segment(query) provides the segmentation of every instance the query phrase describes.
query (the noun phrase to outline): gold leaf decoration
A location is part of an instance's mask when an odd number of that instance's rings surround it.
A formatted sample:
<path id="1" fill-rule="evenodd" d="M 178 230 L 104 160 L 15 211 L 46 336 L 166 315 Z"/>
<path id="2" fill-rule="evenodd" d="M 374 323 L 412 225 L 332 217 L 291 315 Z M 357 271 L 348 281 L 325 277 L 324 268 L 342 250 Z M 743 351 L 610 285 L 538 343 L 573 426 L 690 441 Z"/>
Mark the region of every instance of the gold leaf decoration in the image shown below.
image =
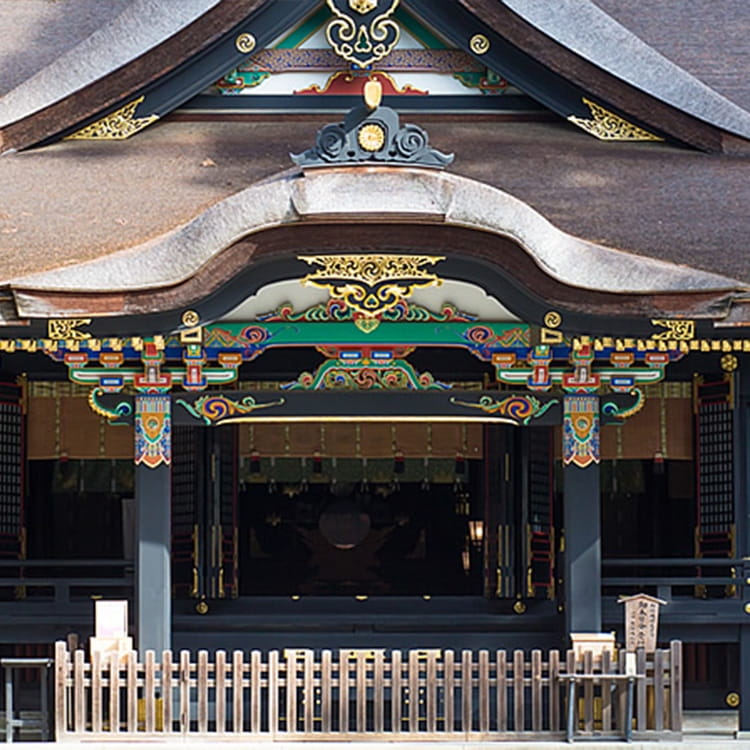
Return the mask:
<path id="1" fill-rule="evenodd" d="M 144 101 L 145 96 L 141 96 L 101 119 L 66 137 L 65 140 L 124 140 L 147 127 L 160 118 L 156 115 L 151 115 L 144 117 L 135 117 L 136 108 Z"/>
<path id="2" fill-rule="evenodd" d="M 619 116 L 590 100 L 583 97 L 582 102 L 587 105 L 592 115 L 592 119 L 581 118 L 571 115 L 566 119 L 600 140 L 635 141 L 663 141 L 664 139 L 636 126 Z"/>

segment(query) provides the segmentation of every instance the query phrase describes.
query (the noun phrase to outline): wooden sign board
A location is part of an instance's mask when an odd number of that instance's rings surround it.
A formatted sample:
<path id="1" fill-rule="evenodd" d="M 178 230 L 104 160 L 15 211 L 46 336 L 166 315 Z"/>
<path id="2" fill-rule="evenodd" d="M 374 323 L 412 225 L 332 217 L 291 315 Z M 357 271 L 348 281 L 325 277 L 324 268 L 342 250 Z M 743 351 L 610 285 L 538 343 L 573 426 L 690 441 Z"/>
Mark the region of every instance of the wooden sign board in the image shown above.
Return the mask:
<path id="1" fill-rule="evenodd" d="M 95 631 L 96 637 L 103 638 L 127 637 L 128 617 L 128 604 L 127 600 L 97 600 L 95 603 Z"/>
<path id="2" fill-rule="evenodd" d="M 586 652 L 591 652 L 595 664 L 601 662 L 603 654 L 606 650 L 613 658 L 615 646 L 615 633 L 587 633 L 571 633 L 570 636 L 576 660 L 579 661 L 583 659 Z"/>
<path id="3" fill-rule="evenodd" d="M 642 647 L 647 652 L 655 652 L 657 645 L 659 611 L 661 606 L 668 603 L 660 599 L 644 594 L 639 594 L 632 596 L 619 598 L 618 603 L 625 603 L 625 631 L 626 651 L 633 652 Z"/>
<path id="4" fill-rule="evenodd" d="M 133 650 L 132 638 L 127 635 L 128 623 L 128 604 L 126 600 L 96 600 L 95 605 L 95 635 L 90 640 L 90 649 L 92 656 L 96 652 L 107 658 L 115 657 L 121 661 Z"/>

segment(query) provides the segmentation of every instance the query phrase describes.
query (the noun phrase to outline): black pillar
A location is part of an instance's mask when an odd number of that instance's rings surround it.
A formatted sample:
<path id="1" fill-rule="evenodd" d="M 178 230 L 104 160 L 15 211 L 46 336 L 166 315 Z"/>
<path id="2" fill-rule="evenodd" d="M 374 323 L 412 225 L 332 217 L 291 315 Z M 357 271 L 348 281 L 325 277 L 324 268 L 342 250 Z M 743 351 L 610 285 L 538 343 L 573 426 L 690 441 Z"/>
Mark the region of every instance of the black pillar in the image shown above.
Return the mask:
<path id="1" fill-rule="evenodd" d="M 146 395 L 136 397 L 135 432 L 135 489 L 137 520 L 136 585 L 137 648 L 141 653 L 152 648 L 158 653 L 171 647 L 171 582 L 170 578 L 171 504 L 171 428 L 169 396 Z"/>
<path id="2" fill-rule="evenodd" d="M 568 634 L 575 632 L 600 632 L 602 627 L 601 598 L 600 481 L 600 468 L 598 464 L 592 464 L 585 468 L 570 464 L 564 467 L 564 519 L 565 549 L 564 558 L 566 630 Z"/>
<path id="3" fill-rule="evenodd" d="M 564 556 L 565 616 L 567 633 L 580 632 L 600 632 L 602 625 L 601 602 L 601 556 L 599 420 L 599 400 L 597 396 L 585 395 L 565 396 L 563 432 L 564 487 L 563 492 L 565 549 Z"/>
<path id="4" fill-rule="evenodd" d="M 735 480 L 734 487 L 737 530 L 737 554 L 745 560 L 743 568 L 743 596 L 741 603 L 745 620 L 740 628 L 739 661 L 740 681 L 739 690 L 740 694 L 739 723 L 740 732 L 750 733 L 750 583 L 750 502 L 750 363 L 745 358 L 736 374 L 736 389 L 734 431 L 734 458 Z"/>

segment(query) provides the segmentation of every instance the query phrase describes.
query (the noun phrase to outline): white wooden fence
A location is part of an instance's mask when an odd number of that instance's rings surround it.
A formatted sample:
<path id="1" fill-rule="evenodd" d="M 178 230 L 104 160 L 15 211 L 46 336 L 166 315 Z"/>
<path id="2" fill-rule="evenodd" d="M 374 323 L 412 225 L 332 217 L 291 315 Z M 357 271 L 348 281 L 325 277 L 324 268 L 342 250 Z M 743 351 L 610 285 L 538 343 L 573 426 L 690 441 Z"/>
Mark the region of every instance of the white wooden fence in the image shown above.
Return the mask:
<path id="1" fill-rule="evenodd" d="M 140 662 L 136 651 L 115 659 L 95 654 L 89 662 L 84 651 L 69 652 L 61 641 L 55 650 L 55 723 L 57 741 L 186 737 L 210 737 L 212 741 L 253 737 L 287 739 L 393 739 L 396 735 L 408 740 L 505 739 L 559 739 L 571 734 L 586 736 L 630 735 L 653 739 L 680 736 L 682 713 L 681 643 L 651 654 L 638 653 L 635 675 L 625 675 L 625 653 L 612 663 L 607 655 L 597 662 L 590 653 L 577 661 L 572 652 L 475 651 L 397 650 L 288 651 L 215 653 L 213 660 L 202 650 L 193 662 L 190 652 L 164 652 L 160 662 L 150 650 Z"/>

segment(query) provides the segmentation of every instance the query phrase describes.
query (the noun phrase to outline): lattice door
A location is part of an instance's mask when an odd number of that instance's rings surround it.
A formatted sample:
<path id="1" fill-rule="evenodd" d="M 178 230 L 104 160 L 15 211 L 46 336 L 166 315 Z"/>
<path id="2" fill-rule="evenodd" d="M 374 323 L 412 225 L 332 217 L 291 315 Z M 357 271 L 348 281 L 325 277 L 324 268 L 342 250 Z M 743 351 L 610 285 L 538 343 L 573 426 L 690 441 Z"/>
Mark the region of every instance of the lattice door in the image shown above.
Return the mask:
<path id="1" fill-rule="evenodd" d="M 172 440 L 172 571 L 173 589 L 175 596 L 186 596 L 199 597 L 202 592 L 200 569 L 200 525 L 197 516 L 197 499 L 199 495 L 199 446 L 200 428 L 173 425 Z"/>
<path id="2" fill-rule="evenodd" d="M 735 555 L 734 533 L 733 448 L 733 383 L 731 373 L 721 376 L 696 378 L 694 385 L 697 484 L 696 557 L 731 558 Z"/>
<path id="3" fill-rule="evenodd" d="M 555 557 L 553 468 L 552 431 L 545 427 L 528 428 L 529 436 L 528 484 L 527 537 L 527 580 L 528 596 L 539 598 L 554 598 L 554 567 Z"/>
<path id="4" fill-rule="evenodd" d="M 210 521 L 210 552 L 208 594 L 210 598 L 236 597 L 238 593 L 237 505 L 237 476 L 238 464 L 237 431 L 234 426 L 225 426 L 212 430 L 212 517 Z"/>
<path id="5" fill-rule="evenodd" d="M 0 557 L 7 559 L 24 559 L 26 554 L 24 516 L 24 454 L 23 449 L 24 439 L 24 419 L 22 403 L 22 388 L 14 384 L 0 383 Z"/>

